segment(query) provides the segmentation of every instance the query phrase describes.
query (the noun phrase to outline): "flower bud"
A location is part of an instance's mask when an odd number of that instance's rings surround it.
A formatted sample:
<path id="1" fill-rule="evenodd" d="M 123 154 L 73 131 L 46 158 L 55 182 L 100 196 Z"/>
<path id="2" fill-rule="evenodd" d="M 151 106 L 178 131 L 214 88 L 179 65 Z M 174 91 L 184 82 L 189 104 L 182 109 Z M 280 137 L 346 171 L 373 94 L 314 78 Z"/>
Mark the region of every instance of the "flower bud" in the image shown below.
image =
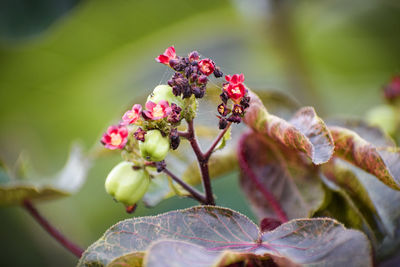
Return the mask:
<path id="1" fill-rule="evenodd" d="M 107 193 L 114 197 L 118 201 L 128 206 L 136 204 L 143 196 L 146 192 L 150 183 L 150 178 L 148 173 L 143 169 L 134 169 L 132 163 L 124 161 L 120 163 L 113 168 L 109 174 L 106 179 L 105 186 Z"/>
<path id="2" fill-rule="evenodd" d="M 156 162 L 164 160 L 170 148 L 169 138 L 163 136 L 159 130 L 151 130 L 146 133 L 145 140 L 144 142 L 139 142 L 139 148 L 141 152 L 142 157 L 146 159 L 147 160 Z"/>
<path id="3" fill-rule="evenodd" d="M 175 96 L 173 92 L 171 87 L 167 85 L 158 85 L 153 91 L 153 93 L 149 95 L 148 99 L 147 97 L 147 102 L 151 101 L 155 103 L 158 103 L 159 101 L 164 100 L 168 101 L 169 104 L 174 103 L 180 107 L 182 108 L 184 104 L 182 98 Z"/>

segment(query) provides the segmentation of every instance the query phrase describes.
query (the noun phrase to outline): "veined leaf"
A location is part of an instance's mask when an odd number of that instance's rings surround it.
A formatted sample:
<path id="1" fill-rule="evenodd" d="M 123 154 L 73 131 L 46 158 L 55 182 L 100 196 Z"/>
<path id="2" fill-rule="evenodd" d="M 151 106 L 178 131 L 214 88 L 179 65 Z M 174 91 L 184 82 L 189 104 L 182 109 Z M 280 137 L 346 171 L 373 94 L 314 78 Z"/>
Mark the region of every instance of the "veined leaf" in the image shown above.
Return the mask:
<path id="1" fill-rule="evenodd" d="M 294 115 L 290 121 L 287 121 L 269 113 L 260 100 L 257 95 L 249 90 L 250 102 L 250 106 L 247 111 L 244 120 L 252 129 L 267 136 L 288 148 L 305 153 L 311 159 L 314 164 L 321 164 L 327 162 L 331 157 L 333 153 L 334 145 L 332 137 L 326 125 L 316 114 L 314 109 L 310 107 L 306 107 L 301 109 Z"/>
<path id="2" fill-rule="evenodd" d="M 70 195 L 77 192 L 81 187 L 85 180 L 88 171 L 91 165 L 91 161 L 87 157 L 83 155 L 82 150 L 78 145 L 72 146 L 72 148 L 67 162 L 61 171 L 52 177 L 45 178 L 41 177 L 34 179 L 34 177 L 29 177 L 30 173 L 26 174 L 28 179 L 15 179 L 9 178 L 7 182 L 0 184 L 0 205 L 19 205 L 23 200 L 28 199 L 34 200 L 37 199 L 51 199 Z M 6 173 L 4 169 L 0 171 L 0 172 L 4 174 Z"/>
<path id="3" fill-rule="evenodd" d="M 230 209 L 207 206 L 199 206 L 184 210 L 174 211 L 152 217 L 133 218 L 120 222 L 109 229 L 103 237 L 89 247 L 79 261 L 78 266 L 118 266 L 113 263 L 135 263 L 138 267 L 144 255 L 147 266 L 167 266 L 173 263 L 177 266 L 222 266 L 249 258 L 256 258 L 260 260 L 271 259 L 279 266 L 285 266 L 289 263 L 295 266 L 336 266 L 343 264 L 350 266 L 372 266 L 371 249 L 367 239 L 361 232 L 354 230 L 347 230 L 340 224 L 334 220 L 327 218 L 294 220 L 281 225 L 272 231 L 261 233 L 257 226 L 246 217 Z"/>
<path id="4" fill-rule="evenodd" d="M 249 200 L 259 219 L 267 217 L 281 220 L 308 217 L 321 206 L 324 200 L 324 191 L 317 174 L 310 165 L 299 165 L 302 159 L 297 152 L 280 146 L 265 136 L 257 133 L 251 133 L 243 136 L 239 146 L 239 161 L 241 169 L 241 175 L 240 179 L 241 187 Z"/>

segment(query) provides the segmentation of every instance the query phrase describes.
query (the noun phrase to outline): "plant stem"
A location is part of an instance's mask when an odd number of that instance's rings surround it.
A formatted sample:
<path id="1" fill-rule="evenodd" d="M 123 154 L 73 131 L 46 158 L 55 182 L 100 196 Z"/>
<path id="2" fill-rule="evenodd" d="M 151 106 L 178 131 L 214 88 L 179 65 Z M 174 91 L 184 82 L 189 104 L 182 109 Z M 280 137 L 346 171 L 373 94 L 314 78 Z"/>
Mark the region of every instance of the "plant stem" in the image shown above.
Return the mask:
<path id="1" fill-rule="evenodd" d="M 238 147 L 238 161 L 241 169 L 246 175 L 246 176 L 250 178 L 255 185 L 258 190 L 259 190 L 270 205 L 272 209 L 275 213 L 280 221 L 283 223 L 288 221 L 288 217 L 278 201 L 275 197 L 258 178 L 257 176 L 250 167 L 245 155 L 244 149 L 244 143 L 249 134 L 244 134 L 241 138 Z"/>
<path id="2" fill-rule="evenodd" d="M 23 203 L 24 208 L 28 211 L 31 215 L 44 229 L 46 231 L 62 245 L 68 250 L 72 253 L 79 258 L 82 256 L 83 250 L 78 246 L 70 241 L 56 229 L 44 218 L 34 206 L 31 201 L 27 200 L 26 199 Z"/>
<path id="3" fill-rule="evenodd" d="M 215 201 L 213 196 L 210 178 L 208 164 L 208 160 L 203 153 L 200 148 L 195 135 L 193 120 L 189 121 L 188 122 L 188 132 L 189 134 L 188 139 L 197 158 L 202 178 L 202 183 L 205 193 L 206 203 L 204 204 L 211 205 L 215 205 Z"/>
<path id="4" fill-rule="evenodd" d="M 213 143 L 208 150 L 204 155 L 204 157 L 207 161 L 209 159 L 213 152 L 215 148 L 228 130 L 232 123 L 233 122 L 229 122 L 226 127 L 226 128 L 221 131 Z"/>
<path id="5" fill-rule="evenodd" d="M 166 168 L 162 171 L 165 173 L 169 176 L 180 185 L 187 191 L 190 193 L 193 198 L 204 204 L 207 204 L 205 196 L 202 194 L 197 190 L 182 180 L 176 176 L 171 172 L 167 169 Z"/>

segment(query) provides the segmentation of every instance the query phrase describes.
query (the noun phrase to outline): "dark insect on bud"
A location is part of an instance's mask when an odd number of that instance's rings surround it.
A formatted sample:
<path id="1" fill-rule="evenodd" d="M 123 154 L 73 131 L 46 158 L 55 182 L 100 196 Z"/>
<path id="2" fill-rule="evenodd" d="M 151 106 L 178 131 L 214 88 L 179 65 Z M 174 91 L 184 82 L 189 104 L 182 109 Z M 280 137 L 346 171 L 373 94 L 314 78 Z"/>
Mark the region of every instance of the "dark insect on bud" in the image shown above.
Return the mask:
<path id="1" fill-rule="evenodd" d="M 164 171 L 165 167 L 166 169 L 166 164 L 164 160 L 160 161 L 155 163 L 155 164 L 157 171 L 157 172 L 161 173 L 160 172 Z"/>
<path id="2" fill-rule="evenodd" d="M 200 84 L 206 84 L 208 81 L 208 77 L 205 75 L 203 74 L 199 76 L 197 82 Z"/>
<path id="3" fill-rule="evenodd" d="M 220 106 L 219 104 L 217 109 L 220 115 L 224 117 L 232 111 L 228 108 L 227 107 L 224 103 L 221 103 Z"/>
<path id="4" fill-rule="evenodd" d="M 145 131 L 141 128 L 139 127 L 134 134 L 134 137 L 138 140 L 144 142 L 145 140 L 146 131 Z"/>
<path id="5" fill-rule="evenodd" d="M 175 150 L 179 147 L 180 141 L 180 135 L 179 137 L 178 132 L 176 128 L 172 128 L 174 129 L 171 129 L 170 135 L 171 147 L 174 151 Z"/>
<path id="6" fill-rule="evenodd" d="M 221 117 L 220 116 L 219 125 L 219 129 L 223 130 L 224 129 L 227 127 L 228 122 L 225 118 Z"/>
<path id="7" fill-rule="evenodd" d="M 126 206 L 126 211 L 128 214 L 132 214 L 136 209 L 137 208 L 137 204 L 133 204 L 135 205 Z"/>
<path id="8" fill-rule="evenodd" d="M 217 78 L 219 78 L 223 76 L 223 72 L 221 71 L 219 67 L 216 67 L 214 71 L 214 76 Z"/>
<path id="9" fill-rule="evenodd" d="M 248 96 L 244 96 L 246 97 L 243 97 L 240 103 L 244 109 L 248 108 L 249 106 L 250 101 L 250 97 Z"/>
<path id="10" fill-rule="evenodd" d="M 244 115 L 244 111 L 242 106 L 235 104 L 232 110 L 232 113 L 233 115 L 242 117 Z"/>
<path id="11" fill-rule="evenodd" d="M 226 91 L 224 90 L 220 95 L 220 97 L 222 101 L 222 102 L 226 104 L 229 99 L 229 97 Z"/>
<path id="12" fill-rule="evenodd" d="M 195 61 L 199 59 L 199 55 L 197 51 L 192 51 L 189 55 L 189 60 L 191 61 Z"/>
<path id="13" fill-rule="evenodd" d="M 227 119 L 227 120 L 234 123 L 239 123 L 241 122 L 241 118 L 240 116 L 232 115 Z"/>

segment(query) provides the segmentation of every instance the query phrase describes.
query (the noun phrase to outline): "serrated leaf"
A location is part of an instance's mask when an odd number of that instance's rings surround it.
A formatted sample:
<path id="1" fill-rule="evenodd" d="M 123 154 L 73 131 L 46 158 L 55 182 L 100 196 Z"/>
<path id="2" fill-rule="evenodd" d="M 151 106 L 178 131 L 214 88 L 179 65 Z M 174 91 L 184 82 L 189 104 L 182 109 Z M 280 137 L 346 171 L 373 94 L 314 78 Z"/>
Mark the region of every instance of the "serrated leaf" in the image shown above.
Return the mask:
<path id="1" fill-rule="evenodd" d="M 27 174 L 28 179 L 18 180 L 20 179 L 9 179 L 9 182 L 0 184 L 0 205 L 18 205 L 25 199 L 35 200 L 52 199 L 70 195 L 77 192 L 85 181 L 86 176 L 92 162 L 87 157 L 83 155 L 82 150 L 78 145 L 72 147 L 67 163 L 59 173 L 51 177 L 43 178 L 45 177 L 33 177 Z"/>
<path id="2" fill-rule="evenodd" d="M 335 141 L 335 155 L 374 175 L 381 181 L 393 189 L 400 190 L 400 151 L 398 148 L 390 147 L 377 147 L 367 141 L 354 131 L 338 126 L 330 126 L 329 128 Z"/>
<path id="3" fill-rule="evenodd" d="M 308 217 L 321 206 L 324 200 L 324 191 L 318 177 L 312 167 L 307 165 L 303 166 L 294 164 L 302 161 L 301 157 L 298 156 L 296 151 L 288 150 L 279 146 L 271 140 L 260 134 L 252 133 L 253 134 L 244 135 L 239 145 L 239 161 L 241 169 L 240 183 L 242 189 L 251 203 L 251 206 L 260 220 L 266 217 L 283 220 L 285 216 L 290 219 L 297 218 Z M 275 207 L 280 206 L 282 212 Z M 288 157 L 293 157 L 289 160 L 288 161 Z"/>
<path id="4" fill-rule="evenodd" d="M 188 257 L 185 262 L 192 262 L 189 266 L 195 266 L 200 263 L 198 257 L 207 256 L 203 265 L 196 266 L 210 266 L 210 262 L 222 266 L 235 262 L 242 259 L 234 255 L 244 254 L 261 259 L 271 258 L 279 266 L 285 266 L 289 262 L 296 265 L 311 266 L 336 266 L 343 264 L 350 266 L 372 266 L 371 249 L 367 239 L 361 232 L 354 230 L 347 230 L 340 224 L 334 220 L 327 218 L 294 220 L 286 223 L 269 232 L 260 232 L 257 226 L 246 217 L 229 209 L 209 206 L 199 206 L 184 210 L 174 211 L 152 217 L 133 218 L 120 222 L 109 229 L 103 237 L 89 247 L 84 253 L 77 266 L 105 266 L 116 261 L 123 262 L 123 258 L 127 257 L 126 262 L 132 262 L 134 257 L 138 257 L 138 263 L 144 254 L 148 266 L 160 266 L 153 264 L 153 255 L 162 255 L 167 258 L 159 258 L 158 265 L 162 262 L 173 262 L 180 266 L 174 259 L 178 259 L 182 252 L 182 245 L 189 250 L 188 253 L 197 253 L 194 258 Z M 222 261 L 209 258 L 212 253 L 222 253 Z M 158 242 L 167 239 L 169 243 Z M 192 249 L 201 247 L 198 251 Z"/>
<path id="5" fill-rule="evenodd" d="M 285 120 L 269 113 L 260 100 L 257 95 L 249 90 L 250 102 L 250 106 L 246 112 L 244 119 L 245 123 L 249 125 L 254 130 L 267 136 L 288 148 L 305 153 L 311 159 L 314 164 L 321 164 L 327 162 L 331 157 L 333 153 L 334 145 L 332 137 L 325 123 L 316 115 L 315 110 L 311 107 L 306 107 L 301 109 L 294 115 L 290 121 Z"/>

